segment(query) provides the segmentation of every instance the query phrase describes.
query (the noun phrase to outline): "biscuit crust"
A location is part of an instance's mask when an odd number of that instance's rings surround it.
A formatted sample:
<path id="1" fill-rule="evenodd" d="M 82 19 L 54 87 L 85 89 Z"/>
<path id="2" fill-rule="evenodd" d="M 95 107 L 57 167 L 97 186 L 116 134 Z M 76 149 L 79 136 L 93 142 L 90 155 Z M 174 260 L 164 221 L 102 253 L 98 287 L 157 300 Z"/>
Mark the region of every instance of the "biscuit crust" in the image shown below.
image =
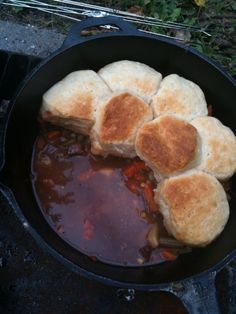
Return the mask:
<path id="1" fill-rule="evenodd" d="M 226 180 L 230 178 L 236 171 L 236 138 L 234 134 L 231 129 L 225 126 L 217 119 L 213 117 L 200 117 L 193 120 L 191 124 L 197 129 L 201 139 L 201 143 L 202 157 L 198 169 L 205 171 L 215 176 L 220 180 Z"/>
<path id="2" fill-rule="evenodd" d="M 146 161 L 149 166 L 157 173 L 167 176 L 183 170 L 194 159 L 197 148 L 197 130 L 191 124 L 172 115 L 165 115 L 145 124 L 139 129 L 137 136 L 135 145 L 138 156 Z"/>
<path id="3" fill-rule="evenodd" d="M 190 245 L 197 246 L 205 246 L 215 239 L 222 231 L 229 217 L 229 206 L 225 192 L 222 186 L 216 178 L 203 172 L 196 170 L 191 170 L 183 174 L 164 180 L 158 187 L 155 194 L 155 200 L 160 206 L 160 210 L 164 217 L 164 222 L 167 229 L 176 239 Z"/>
<path id="4" fill-rule="evenodd" d="M 126 60 L 122 60 L 107 65 L 101 69 L 100 69 L 98 73 L 114 92 L 128 91 L 129 92 L 140 97 L 144 100 L 149 103 L 152 97 L 157 91 L 160 85 L 162 77 L 161 73 L 158 72 L 152 68 L 145 64 L 138 62 Z"/>
<path id="5" fill-rule="evenodd" d="M 207 105 L 204 94 L 198 85 L 193 82 L 186 79 L 176 74 L 172 74 L 165 77 L 162 81 L 159 89 L 156 95 L 153 96 L 151 103 L 154 112 L 154 116 L 158 117 L 163 114 L 175 114 L 181 118 L 190 121 L 194 118 L 200 116 L 206 116 L 208 113 L 207 109 Z"/>
<path id="6" fill-rule="evenodd" d="M 132 157 L 137 156 L 134 147 L 134 142 L 136 137 L 137 131 L 142 124 L 152 119 L 153 116 L 151 108 L 141 99 L 129 93 L 125 92 L 126 93 L 119 93 L 115 94 L 104 102 L 99 108 L 96 113 L 96 122 L 91 132 L 92 146 L 92 153 L 105 155 L 109 154 L 124 157 Z"/>
<path id="7" fill-rule="evenodd" d="M 76 132 L 80 132 L 87 135 L 95 121 L 94 112 L 98 104 L 100 98 L 111 93 L 111 91 L 101 78 L 94 71 L 88 70 L 82 70 L 80 71 L 72 72 L 63 79 L 51 87 L 43 96 L 43 102 L 40 113 L 43 120 L 47 121 L 74 131 Z"/>

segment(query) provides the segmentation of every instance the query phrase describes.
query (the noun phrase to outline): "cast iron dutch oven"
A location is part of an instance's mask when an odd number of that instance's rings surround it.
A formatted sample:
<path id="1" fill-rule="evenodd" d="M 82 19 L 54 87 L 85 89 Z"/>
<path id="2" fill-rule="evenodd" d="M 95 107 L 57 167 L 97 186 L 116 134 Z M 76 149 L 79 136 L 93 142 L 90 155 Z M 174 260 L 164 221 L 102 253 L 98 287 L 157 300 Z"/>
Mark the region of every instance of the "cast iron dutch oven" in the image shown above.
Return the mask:
<path id="1" fill-rule="evenodd" d="M 37 204 L 32 188 L 30 176 L 33 145 L 38 132 L 37 118 L 43 93 L 54 84 L 72 71 L 84 69 L 92 69 L 96 71 L 105 65 L 118 60 L 127 59 L 142 62 L 158 70 L 164 75 L 176 73 L 195 82 L 203 89 L 208 103 L 213 105 L 215 115 L 226 125 L 235 131 L 236 111 L 235 105 L 236 93 L 236 85 L 232 78 L 221 69 L 204 56 L 193 50 L 165 38 L 139 32 L 134 27 L 120 19 L 111 17 L 88 19 L 75 25 L 70 32 L 62 47 L 36 67 L 23 83 L 21 88 L 12 102 L 6 127 L 3 154 L 1 161 L 1 191 L 14 210 L 25 227 L 40 244 L 70 268 L 85 276 L 132 292 L 136 289 L 150 291 L 159 290 L 171 292 L 180 297 L 190 313 L 219 313 L 218 307 L 215 296 L 214 279 L 216 273 L 232 259 L 236 256 L 236 196 L 235 192 L 236 182 L 232 178 L 232 198 L 230 202 L 231 213 L 227 226 L 218 239 L 204 249 L 195 249 L 190 253 L 182 255 L 175 261 L 155 265 L 131 267 L 107 264 L 100 262 L 94 262 L 62 240 L 51 228 L 44 218 Z M 81 37 L 81 31 L 89 27 L 108 24 L 118 26 L 118 32 L 104 33 L 89 37 Z"/>

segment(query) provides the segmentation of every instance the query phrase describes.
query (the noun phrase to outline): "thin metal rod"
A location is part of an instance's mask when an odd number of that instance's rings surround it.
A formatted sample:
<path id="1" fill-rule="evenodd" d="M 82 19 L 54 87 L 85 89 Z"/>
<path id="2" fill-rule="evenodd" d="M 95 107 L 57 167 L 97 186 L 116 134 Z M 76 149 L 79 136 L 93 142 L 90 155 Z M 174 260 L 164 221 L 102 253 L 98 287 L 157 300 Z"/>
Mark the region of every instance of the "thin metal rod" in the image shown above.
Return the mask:
<path id="1" fill-rule="evenodd" d="M 72 10 L 71 7 L 64 6 L 48 5 L 42 2 L 34 0 L 29 1 L 13 0 L 9 0 L 13 3 L 14 3 L 18 5 L 20 4 L 25 5 L 27 4 L 28 6 L 27 7 L 37 8 L 33 5 L 36 4 L 40 7 L 41 6 L 45 7 L 46 6 L 49 8 L 46 8 L 56 12 L 60 10 L 66 13 L 73 14 L 78 14 L 78 12 L 82 13 L 82 15 L 86 15 L 86 13 L 90 14 L 94 12 L 90 11 L 84 11 L 84 9 L 77 8 Z M 130 17 L 126 19 L 126 20 L 141 24 L 153 26 L 164 27 L 173 28 L 168 25 L 168 23 L 165 27 L 165 23 L 155 22 L 150 23 L 142 20 Z M 117 15 L 111 14 L 110 15 L 112 16 L 116 16 Z"/>
<path id="2" fill-rule="evenodd" d="M 36 3 L 40 5 L 47 6 L 51 8 L 55 7 L 55 8 L 63 10 L 63 12 L 71 14 L 75 14 L 79 11 L 82 12 L 81 8 L 91 8 L 97 10 L 103 10 L 101 13 L 109 12 L 112 16 L 117 16 L 117 14 L 121 16 L 127 16 L 127 20 L 132 21 L 136 23 L 153 26 L 171 28 L 174 24 L 176 29 L 186 29 L 191 30 L 197 32 L 201 32 L 209 36 L 211 35 L 205 31 L 195 26 L 190 26 L 182 23 L 168 22 L 163 22 L 162 20 L 151 17 L 143 16 L 136 14 L 118 10 L 113 9 L 80 2 L 69 0 L 53 0 L 60 3 L 65 4 L 65 3 L 74 5 L 75 7 L 58 6 L 34 0 L 32 0 L 32 3 Z M 30 4 L 30 1 L 24 1 L 10 0 L 11 2 L 18 3 L 25 3 Z M 82 15 L 86 15 L 85 13 Z"/>
<path id="3" fill-rule="evenodd" d="M 23 1 L 17 0 L 10 0 L 10 2 L 18 4 L 22 3 L 23 4 L 29 4 L 27 5 L 37 4 L 40 6 L 46 6 L 51 9 L 51 8 L 60 9 L 71 14 L 76 14 L 79 12 L 83 12 L 83 15 L 86 15 L 86 11 L 83 10 L 85 9 L 79 8 L 75 8 L 64 6 L 59 6 L 45 3 L 45 2 L 36 1 L 36 0 L 27 1 L 21 0 Z M 155 26 L 172 28 L 168 23 L 156 21 L 155 20 L 151 23 L 149 23 L 142 18 L 137 15 L 137 18 L 133 18 L 132 16 L 128 17 L 129 21 L 132 21 L 138 23 L 142 23 L 146 25 L 150 25 Z M 116 16 L 115 14 L 111 14 L 109 15 Z M 178 26 L 176 27 L 181 27 L 182 29 L 182 26 Z M 87 11 L 88 13 L 92 11 Z"/>
<path id="4" fill-rule="evenodd" d="M 62 17 L 75 21 L 82 21 L 79 19 L 75 18 L 62 14 L 58 14 L 60 13 L 55 12 L 50 9 L 35 7 L 32 6 L 19 4 L 16 3 L 12 4 L 14 3 L 9 3 L 3 2 L 2 4 L 9 6 L 13 6 L 26 8 L 35 9 L 39 11 L 52 14 Z"/>
<path id="5" fill-rule="evenodd" d="M 59 12 L 63 13 L 74 14 L 78 15 L 79 13 L 77 12 L 79 12 L 84 16 L 89 15 L 87 16 L 93 15 L 93 12 L 91 11 L 84 11 L 84 9 L 77 9 L 77 11 L 71 10 L 70 8 L 61 6 L 56 6 L 50 5 L 50 6 L 48 9 L 43 2 L 43 4 L 39 3 L 39 1 L 28 1 L 12 0 L 11 3 L 14 3 L 15 6 L 20 7 L 36 9 L 40 10 L 42 9 L 46 10 L 50 10 L 52 12 Z M 166 27 L 166 26 L 159 23 L 158 22 L 154 23 L 144 22 L 137 19 L 130 18 L 126 18 L 125 20 L 137 23 L 151 26 Z M 9 3 L 2 3 L 7 5 Z M 111 14 L 111 16 L 116 16 L 112 14 Z M 36 6 L 34 5 L 35 3 L 36 5 Z"/>
<path id="6" fill-rule="evenodd" d="M 117 15 L 123 15 L 131 17 L 133 17 L 145 20 L 154 21 L 152 22 L 157 21 L 161 23 L 169 24 L 170 25 L 181 26 L 193 29 L 201 30 L 203 32 L 205 31 L 196 26 L 190 26 L 186 24 L 182 23 L 173 22 L 169 21 L 168 22 L 164 22 L 160 19 L 159 19 L 152 17 L 142 16 L 134 13 L 122 11 L 110 8 L 85 3 L 77 1 L 69 0 L 53 0 L 53 1 L 61 3 L 65 3 L 70 4 L 77 6 L 106 12 L 113 13 Z"/>
<path id="7" fill-rule="evenodd" d="M 194 32 L 199 32 L 203 33 L 208 36 L 212 36 L 210 34 L 203 30 L 196 27 L 189 26 L 182 23 L 166 22 L 150 17 L 141 16 L 136 14 L 118 10 L 98 6 L 70 0 L 52 0 L 63 4 L 76 5 L 76 7 L 67 6 L 63 5 L 64 6 L 59 5 L 49 4 L 41 1 L 35 0 L 8 0 L 11 2 L 5 2 L 2 4 L 20 7 L 36 9 L 43 12 L 49 13 L 75 21 L 79 21 L 82 20 L 68 15 L 69 14 L 73 15 L 74 14 L 82 16 L 104 16 L 106 15 L 117 16 L 117 14 L 122 14 L 122 16 L 126 21 L 135 23 L 143 25 L 154 26 L 172 29 L 179 29 L 186 30 Z M 95 10 L 95 11 L 88 10 L 84 12 L 84 8 L 91 8 Z M 174 37 L 166 35 L 158 34 L 168 38 L 172 38 Z M 144 31 L 144 32 L 156 34 L 155 32 L 148 31 Z M 99 9 L 104 9 L 107 11 L 96 11 Z"/>
<path id="8" fill-rule="evenodd" d="M 25 4 L 25 5 L 14 3 L 16 4 L 8 3 L 3 3 L 4 5 L 20 7 L 28 8 L 32 9 L 36 9 L 42 12 L 51 14 L 69 19 L 75 21 L 81 21 L 81 19 L 75 18 L 62 14 L 57 13 L 55 9 L 48 9 L 36 7 L 30 6 Z M 167 38 L 172 39 L 183 41 L 185 41 L 181 38 L 178 38 L 170 36 L 163 34 L 158 34 L 159 36 Z M 157 33 L 152 32 L 140 29 L 138 30 L 145 33 L 149 33 L 152 34 L 157 35 Z M 118 30 L 118 28 L 113 26 L 110 26 L 111 29 L 115 29 Z M 100 26 L 103 28 L 107 29 L 106 27 Z"/>

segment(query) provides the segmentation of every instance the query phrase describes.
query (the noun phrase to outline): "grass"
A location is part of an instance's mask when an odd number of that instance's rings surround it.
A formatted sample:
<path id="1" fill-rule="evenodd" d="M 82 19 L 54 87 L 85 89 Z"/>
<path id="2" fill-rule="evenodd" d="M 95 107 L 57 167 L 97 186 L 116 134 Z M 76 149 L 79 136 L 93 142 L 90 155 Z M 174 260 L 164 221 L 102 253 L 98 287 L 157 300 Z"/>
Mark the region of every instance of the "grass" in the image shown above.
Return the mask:
<path id="1" fill-rule="evenodd" d="M 223 1 L 215 0 L 182 0 L 177 1 L 171 0 L 111 0 L 91 1 L 89 0 L 85 2 L 94 3 L 100 5 L 118 8 L 124 10 L 128 10 L 155 17 L 165 21 L 180 22 L 193 26 L 197 26 L 205 29 L 213 36 L 209 37 L 202 34 L 187 31 L 179 32 L 162 28 L 154 27 L 149 28 L 149 30 L 160 33 L 175 36 L 180 36 L 185 39 L 185 44 L 191 46 L 215 61 L 233 75 L 236 75 L 236 4 L 235 0 L 227 0 Z M 67 32 L 71 24 L 64 19 L 37 12 L 30 12 L 26 9 L 12 8 L 7 10 L 9 16 L 26 23 L 34 24 L 45 27 L 57 28 L 61 32 Z M 0 16 L 4 19 L 4 11 Z"/>
<path id="2" fill-rule="evenodd" d="M 211 38 L 199 33 L 192 33 L 186 32 L 182 35 L 186 37 L 186 44 L 191 46 L 220 64 L 223 68 L 227 69 L 232 75 L 236 75 L 236 2 L 231 0 L 226 1 L 210 0 L 206 1 L 202 0 L 189 1 L 189 0 L 178 1 L 168 0 L 161 0 L 157 1 L 153 0 L 139 0 L 137 1 L 129 0 L 122 1 L 124 9 L 136 5 L 140 6 L 145 14 L 159 18 L 165 21 L 169 21 L 185 23 L 192 26 L 197 26 L 206 29 L 212 36 Z M 168 31 L 155 27 L 151 30 L 161 33 L 173 33 L 173 31 Z"/>

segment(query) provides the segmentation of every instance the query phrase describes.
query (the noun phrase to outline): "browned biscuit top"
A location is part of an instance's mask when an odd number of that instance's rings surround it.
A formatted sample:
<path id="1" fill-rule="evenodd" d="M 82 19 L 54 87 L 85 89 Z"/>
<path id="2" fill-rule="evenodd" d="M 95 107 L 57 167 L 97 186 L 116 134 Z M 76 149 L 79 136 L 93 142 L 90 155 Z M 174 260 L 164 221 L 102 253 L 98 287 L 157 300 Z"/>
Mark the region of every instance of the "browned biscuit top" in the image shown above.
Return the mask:
<path id="1" fill-rule="evenodd" d="M 194 158 L 197 145 L 197 130 L 190 124 L 173 116 L 167 115 L 169 116 L 163 116 L 145 124 L 142 127 L 139 131 L 136 141 L 136 147 L 139 151 L 139 155 L 141 156 L 160 173 L 170 174 L 174 172 L 182 170 Z"/>
<path id="2" fill-rule="evenodd" d="M 145 103 L 140 99 L 128 93 L 123 93 L 116 96 L 109 100 L 105 107 L 101 124 L 100 136 L 100 140 L 104 142 L 116 141 L 120 141 L 128 139 L 134 130 L 134 126 L 142 120 L 143 116 L 145 116 L 150 110 L 146 103 Z"/>
<path id="3" fill-rule="evenodd" d="M 193 215 L 197 221 L 203 221 L 216 206 L 216 195 L 215 184 L 209 180 L 206 180 L 206 176 L 198 174 L 187 177 L 180 177 L 175 180 L 169 181 L 168 180 L 168 184 L 164 185 L 162 192 L 163 192 L 163 196 L 166 202 L 169 206 L 172 217 L 175 220 L 182 221 L 187 224 Z"/>
<path id="4" fill-rule="evenodd" d="M 169 112 L 174 108 L 176 112 L 182 112 L 185 108 L 184 109 L 184 104 L 179 100 L 181 93 L 181 91 L 177 90 L 175 90 L 171 93 L 173 94 L 168 94 L 164 97 L 159 99 L 159 108 L 160 112 Z"/>
<path id="5" fill-rule="evenodd" d="M 217 178 L 221 180 L 225 180 L 230 178 L 236 171 L 236 138 L 234 134 L 231 129 L 221 123 L 218 119 L 213 117 L 208 116 L 206 117 L 198 117 L 191 121 L 191 123 L 197 130 L 201 140 L 201 153 L 202 157 L 198 166 L 198 169 L 205 171 L 213 175 Z"/>
<path id="6" fill-rule="evenodd" d="M 70 115 L 73 116 L 77 117 L 78 115 L 81 119 L 85 119 L 91 116 L 93 112 L 93 99 L 92 97 L 88 95 L 84 96 L 80 95 L 79 97 L 72 99 L 71 100 L 71 110 Z"/>
<path id="7" fill-rule="evenodd" d="M 180 175 L 166 179 L 159 184 L 155 193 L 155 200 L 160 206 L 160 211 L 164 217 L 164 223 L 168 231 L 178 240 L 190 245 L 205 246 L 216 238 L 222 231 L 229 217 L 229 206 L 226 194 L 222 186 L 215 177 L 201 171 L 195 170 L 190 170 Z"/>

